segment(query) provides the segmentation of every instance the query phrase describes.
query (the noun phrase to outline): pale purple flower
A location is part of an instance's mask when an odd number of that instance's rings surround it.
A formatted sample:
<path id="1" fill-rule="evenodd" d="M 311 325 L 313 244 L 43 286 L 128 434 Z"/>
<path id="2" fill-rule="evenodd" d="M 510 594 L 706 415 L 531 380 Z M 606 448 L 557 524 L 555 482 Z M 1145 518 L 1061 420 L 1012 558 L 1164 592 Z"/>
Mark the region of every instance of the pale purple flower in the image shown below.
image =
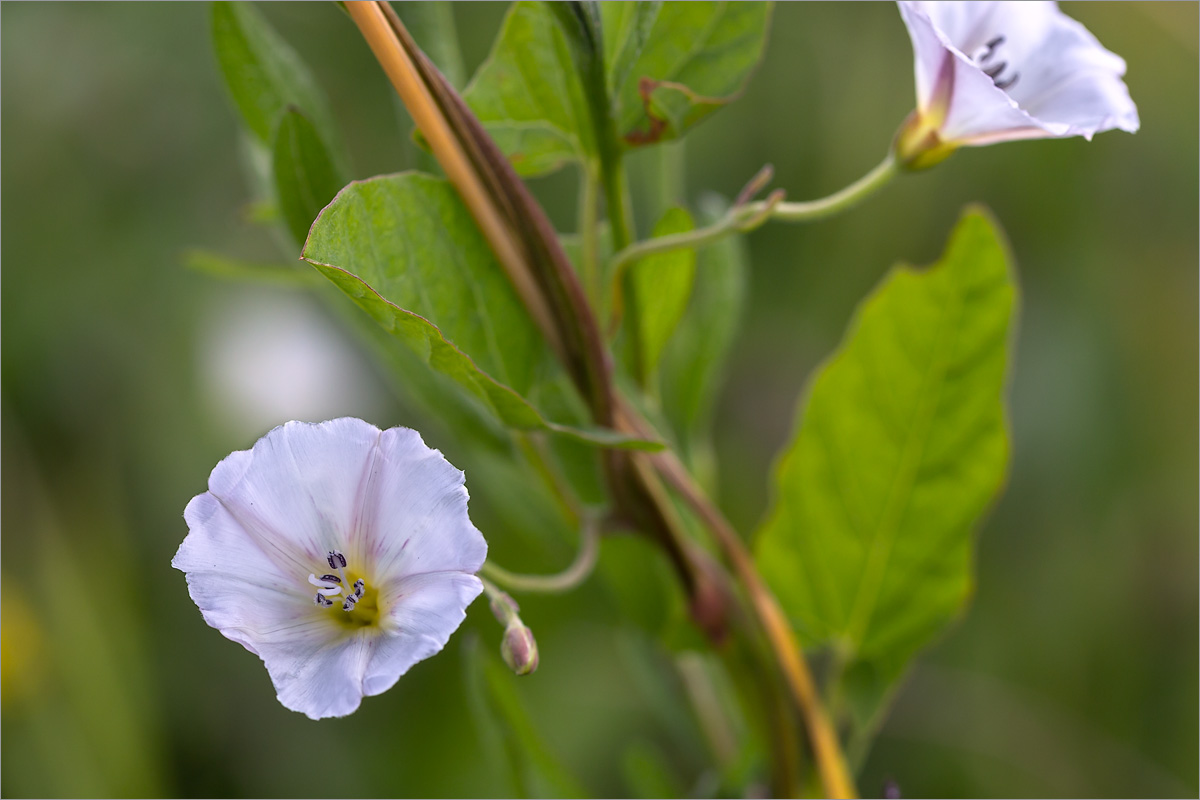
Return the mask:
<path id="1" fill-rule="evenodd" d="M 1134 133 L 1139 127 L 1138 112 L 1122 79 L 1126 66 L 1123 59 L 1104 48 L 1084 26 L 1062 13 L 1055 2 L 903 2 L 898 5 L 913 44 L 918 107 L 897 136 L 896 151 L 901 161 L 917 169 L 937 162 L 961 145 L 980 145 L 1025 138 L 1083 136 L 1089 140 L 1095 133 L 1118 128 Z"/>
<path id="2" fill-rule="evenodd" d="M 234 452 L 213 468 L 208 491 L 193 498 L 184 513 L 190 531 L 171 563 L 186 573 L 189 592 L 207 623 L 263 659 L 282 705 L 314 719 L 351 714 L 363 697 L 387 691 L 414 664 L 439 652 L 465 617 L 465 608 L 483 591 L 476 574 L 486 558 L 487 544 L 468 517 L 464 476 L 409 428 L 382 430 L 358 419 L 344 418 L 318 424 L 290 422 L 269 432 L 251 450 Z"/>

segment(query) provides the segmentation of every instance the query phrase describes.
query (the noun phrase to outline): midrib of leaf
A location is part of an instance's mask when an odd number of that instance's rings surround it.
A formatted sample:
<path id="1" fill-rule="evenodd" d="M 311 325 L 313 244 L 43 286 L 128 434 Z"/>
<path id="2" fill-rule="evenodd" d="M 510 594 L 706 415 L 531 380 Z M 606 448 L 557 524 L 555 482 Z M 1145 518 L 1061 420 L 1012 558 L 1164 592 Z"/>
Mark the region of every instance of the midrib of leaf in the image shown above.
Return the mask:
<path id="1" fill-rule="evenodd" d="M 939 344 L 923 379 L 913 425 L 905 441 L 900 462 L 885 505 L 884 512 L 868 547 L 868 557 L 847 625 L 846 635 L 850 643 L 861 644 L 874 613 L 900 525 L 911 498 L 919 469 L 939 405 L 949 361 L 961 334 L 961 322 L 965 302 L 956 280 L 949 288 L 954 297 L 938 325 L 939 334 L 937 338 Z M 957 277 L 957 268 L 951 272 Z"/>

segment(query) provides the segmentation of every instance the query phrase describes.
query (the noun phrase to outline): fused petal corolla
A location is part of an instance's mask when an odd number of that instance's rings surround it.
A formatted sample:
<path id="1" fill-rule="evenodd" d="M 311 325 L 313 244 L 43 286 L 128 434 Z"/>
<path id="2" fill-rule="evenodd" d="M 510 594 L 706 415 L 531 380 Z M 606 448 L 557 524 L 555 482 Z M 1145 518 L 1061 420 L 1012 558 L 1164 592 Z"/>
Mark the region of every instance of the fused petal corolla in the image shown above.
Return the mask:
<path id="1" fill-rule="evenodd" d="M 379 694 L 392 686 L 412 665 L 439 652 L 465 617 L 465 608 L 483 591 L 476 574 L 486 558 L 487 545 L 468 517 L 464 476 L 409 428 L 381 430 L 361 420 L 345 418 L 318 424 L 291 422 L 271 431 L 249 450 L 233 452 L 212 470 L 208 491 L 192 499 L 184 513 L 190 531 L 171 563 L 186 573 L 189 592 L 209 624 L 263 659 L 282 705 L 315 718 L 346 715 L 357 709 L 363 696 Z"/>
<path id="2" fill-rule="evenodd" d="M 1126 66 L 1123 59 L 1104 48 L 1084 26 L 1062 13 L 1055 2 L 902 2 L 898 5 L 913 44 L 918 107 L 898 135 L 896 149 L 901 161 L 917 168 L 935 163 L 958 147 L 1027 138 L 1081 136 L 1090 139 L 1095 133 L 1118 128 L 1134 133 L 1140 125 L 1137 110 L 1122 79 Z"/>

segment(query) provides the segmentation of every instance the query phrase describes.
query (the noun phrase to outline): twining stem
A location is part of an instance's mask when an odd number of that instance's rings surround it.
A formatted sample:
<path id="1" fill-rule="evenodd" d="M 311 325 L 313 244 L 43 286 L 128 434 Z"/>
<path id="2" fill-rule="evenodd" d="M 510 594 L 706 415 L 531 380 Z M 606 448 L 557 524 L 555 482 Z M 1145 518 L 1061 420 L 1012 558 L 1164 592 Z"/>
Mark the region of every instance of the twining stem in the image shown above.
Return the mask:
<path id="1" fill-rule="evenodd" d="M 598 556 L 600 532 L 598 519 L 589 516 L 584 518 L 581 528 L 580 548 L 574 561 L 568 568 L 559 573 L 548 575 L 526 575 L 511 572 L 496 565 L 489 561 L 484 564 L 481 572 L 493 581 L 514 592 L 562 593 L 575 588 L 585 581 L 594 569 Z"/>
<path id="2" fill-rule="evenodd" d="M 610 262 L 609 273 L 617 277 L 631 264 L 647 256 L 684 248 L 694 248 L 709 244 L 734 233 L 744 232 L 769 219 L 793 222 L 807 222 L 831 216 L 852 207 L 888 183 L 897 172 L 897 164 L 890 153 L 883 161 L 861 179 L 831 195 L 814 201 L 794 202 L 764 200 L 734 205 L 723 217 L 710 226 L 683 233 L 654 238 L 619 249 Z"/>

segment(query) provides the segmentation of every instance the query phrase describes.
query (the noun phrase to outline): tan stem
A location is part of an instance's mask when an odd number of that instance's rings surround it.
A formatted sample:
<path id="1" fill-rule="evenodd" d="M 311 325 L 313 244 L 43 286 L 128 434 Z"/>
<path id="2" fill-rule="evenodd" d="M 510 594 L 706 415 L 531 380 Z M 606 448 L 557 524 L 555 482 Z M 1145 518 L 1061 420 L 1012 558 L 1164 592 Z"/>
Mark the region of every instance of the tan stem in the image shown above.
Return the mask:
<path id="1" fill-rule="evenodd" d="M 820 700 L 797 638 L 773 595 L 763 582 L 738 533 L 700 490 L 677 457 L 670 450 L 649 456 L 666 481 L 688 502 L 714 534 L 719 545 L 748 594 L 782 670 L 790 690 L 805 721 L 824 787 L 829 797 L 854 798 L 856 793 L 838 738 Z"/>
<path id="2" fill-rule="evenodd" d="M 807 729 L 826 796 L 841 798 L 856 798 L 856 790 L 836 733 L 821 702 L 798 640 L 775 598 L 761 578 L 738 533 L 694 481 L 684 465 L 671 450 L 646 455 L 666 482 L 678 492 L 712 532 L 720 548 L 749 597 L 756 616 L 762 627 Z M 647 427 L 627 405 L 620 409 L 618 420 L 630 431 L 648 435 Z"/>
<path id="3" fill-rule="evenodd" d="M 558 356 L 565 357 L 564 346 L 550 310 L 530 271 L 523 255 L 458 140 L 422 79 L 416 66 L 400 44 L 383 10 L 372 0 L 351 0 L 344 4 L 440 163 L 487 239 L 525 306 Z"/>

